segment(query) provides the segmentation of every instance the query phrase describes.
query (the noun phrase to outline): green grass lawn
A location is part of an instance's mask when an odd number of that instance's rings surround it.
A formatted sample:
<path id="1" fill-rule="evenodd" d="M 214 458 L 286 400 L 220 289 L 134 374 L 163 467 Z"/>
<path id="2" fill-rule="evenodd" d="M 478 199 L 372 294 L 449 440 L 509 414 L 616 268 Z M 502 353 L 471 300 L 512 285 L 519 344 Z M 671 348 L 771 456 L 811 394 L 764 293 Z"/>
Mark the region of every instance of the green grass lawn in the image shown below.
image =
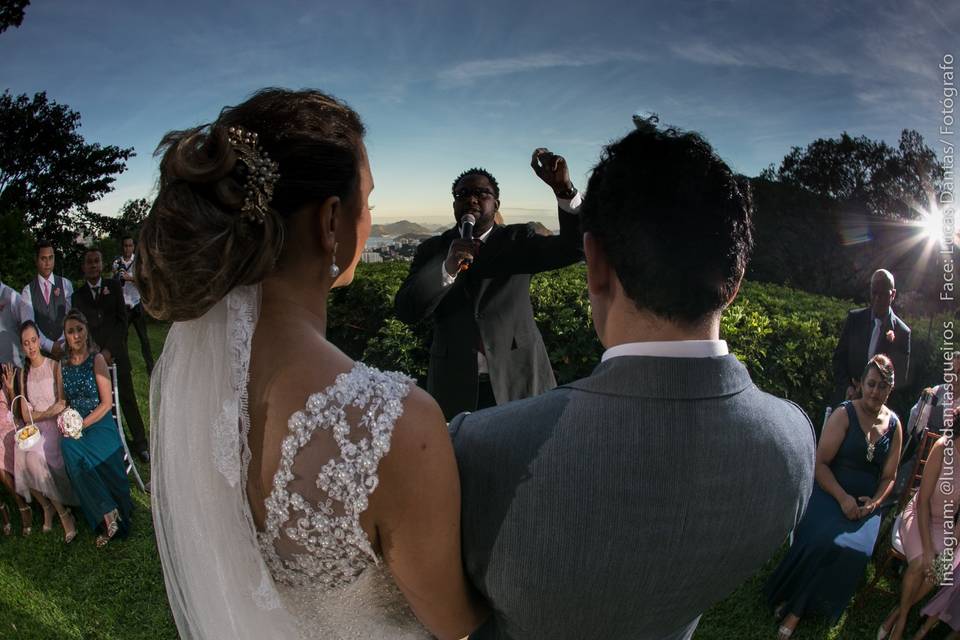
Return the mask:
<path id="1" fill-rule="evenodd" d="M 161 569 L 151 526 L 148 496 L 134 488 L 135 513 L 131 536 L 127 540 L 114 542 L 101 551 L 94 547 L 94 536 L 81 525 L 80 534 L 68 547 L 63 544 L 59 524 L 48 534 L 39 533 L 40 513 L 36 508 L 33 535 L 27 538 L 0 536 L 0 638 L 51 640 L 68 639 L 108 639 L 127 640 L 177 638 L 176 631 L 167 605 Z M 763 583 L 779 558 L 772 559 L 764 569 L 704 615 L 695 637 L 699 640 L 768 640 L 775 637 L 776 625 L 762 598 Z M 872 640 L 879 624 L 896 600 L 893 596 L 873 594 L 864 598 L 863 606 L 852 605 L 836 627 L 830 628 L 822 619 L 803 620 L 794 637 L 800 639 Z M 135 368 L 134 379 L 143 416 L 147 419 L 148 380 L 135 333 L 131 331 L 130 354 Z M 159 355 L 166 332 L 164 325 L 150 324 L 150 333 L 154 356 Z M 942 624 L 928 638 L 942 638 L 947 631 Z M 15 531 L 20 531 L 16 511 L 9 499 Z M 907 632 L 915 630 L 920 621 L 915 611 Z M 139 465 L 145 481 L 149 478 L 149 465 Z M 710 566 L 703 570 L 703 579 L 710 580 Z M 872 564 L 867 576 L 873 576 Z"/>

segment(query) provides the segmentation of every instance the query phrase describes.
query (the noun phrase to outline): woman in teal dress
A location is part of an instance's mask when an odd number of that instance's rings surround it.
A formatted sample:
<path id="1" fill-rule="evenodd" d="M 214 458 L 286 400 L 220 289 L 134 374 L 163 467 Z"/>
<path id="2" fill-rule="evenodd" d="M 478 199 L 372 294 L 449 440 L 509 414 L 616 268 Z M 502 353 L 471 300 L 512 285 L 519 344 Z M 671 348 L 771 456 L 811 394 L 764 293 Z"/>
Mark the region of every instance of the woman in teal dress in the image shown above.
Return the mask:
<path id="1" fill-rule="evenodd" d="M 902 435 L 897 416 L 885 404 L 894 385 L 893 364 L 886 355 L 877 355 L 870 360 L 861 379 L 862 397 L 842 404 L 831 415 L 824 428 L 817 450 L 814 490 L 805 514 L 795 530 L 793 544 L 766 584 L 767 601 L 784 616 L 778 632 L 778 640 L 789 638 L 803 615 L 815 612 L 827 614 L 834 623 L 843 613 L 864 573 L 878 536 L 882 513 L 879 507 L 891 492 L 900 455 Z"/>
<path id="2" fill-rule="evenodd" d="M 88 525 L 98 534 L 96 545 L 101 548 L 114 537 L 125 537 L 129 530 L 133 505 L 125 469 L 122 443 L 111 412 L 112 404 L 111 382 L 105 359 L 98 353 L 92 353 L 87 321 L 83 314 L 74 308 L 65 316 L 64 327 L 68 354 L 61 369 L 65 396 L 69 405 L 83 417 L 83 433 L 79 439 L 64 437 L 61 443 L 62 458 Z"/>

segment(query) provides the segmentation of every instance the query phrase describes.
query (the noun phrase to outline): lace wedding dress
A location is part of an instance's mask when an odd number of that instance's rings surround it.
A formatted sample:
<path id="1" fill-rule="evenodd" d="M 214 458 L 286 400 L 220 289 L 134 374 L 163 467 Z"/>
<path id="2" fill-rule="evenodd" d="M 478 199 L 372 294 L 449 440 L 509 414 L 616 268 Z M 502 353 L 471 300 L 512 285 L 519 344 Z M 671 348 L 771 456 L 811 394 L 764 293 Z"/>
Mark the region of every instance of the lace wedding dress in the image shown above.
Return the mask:
<path id="1" fill-rule="evenodd" d="M 333 385 L 308 397 L 304 409 L 290 417 L 279 464 L 266 504 L 267 516 L 263 532 L 255 529 L 246 496 L 249 421 L 246 398 L 251 339 L 259 311 L 258 287 L 238 287 L 200 319 L 173 325 L 151 385 L 151 413 L 153 513 L 159 551 L 172 612 L 182 638 L 422 639 L 432 636 L 419 624 L 359 522 L 378 483 L 377 467 L 390 448 L 391 435 L 413 381 L 401 374 L 382 372 L 357 362 L 350 372 L 339 375 Z"/>

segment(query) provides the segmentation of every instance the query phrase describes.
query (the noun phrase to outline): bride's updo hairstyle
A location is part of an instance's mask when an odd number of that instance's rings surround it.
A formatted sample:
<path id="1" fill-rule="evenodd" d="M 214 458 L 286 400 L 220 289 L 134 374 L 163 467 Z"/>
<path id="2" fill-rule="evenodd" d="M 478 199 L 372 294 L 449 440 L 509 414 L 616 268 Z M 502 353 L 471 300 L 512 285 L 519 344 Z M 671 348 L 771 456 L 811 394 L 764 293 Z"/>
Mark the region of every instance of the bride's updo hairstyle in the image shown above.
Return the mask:
<path id="1" fill-rule="evenodd" d="M 292 91 L 272 88 L 261 90 L 239 106 L 224 108 L 215 123 L 166 134 L 155 153 L 161 155 L 159 192 L 141 230 L 135 278 L 146 311 L 160 320 L 181 321 L 200 317 L 236 286 L 257 283 L 273 270 L 283 249 L 285 220 L 308 205 L 321 203 L 333 195 L 348 203 L 357 198 L 364 127 L 357 113 L 340 100 L 315 90 Z M 272 196 L 260 222 L 241 214 L 247 192 L 246 168 L 228 138 L 231 126 L 257 135 L 257 151 L 264 152 L 278 165 Z"/>

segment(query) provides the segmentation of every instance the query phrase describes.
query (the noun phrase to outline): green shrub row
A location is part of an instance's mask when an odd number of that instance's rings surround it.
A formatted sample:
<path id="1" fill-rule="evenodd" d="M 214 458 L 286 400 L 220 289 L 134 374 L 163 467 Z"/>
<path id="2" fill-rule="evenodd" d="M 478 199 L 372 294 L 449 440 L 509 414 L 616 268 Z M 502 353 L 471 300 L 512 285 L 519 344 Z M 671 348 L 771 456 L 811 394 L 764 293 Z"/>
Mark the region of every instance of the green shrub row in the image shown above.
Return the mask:
<path id="1" fill-rule="evenodd" d="M 856 306 L 855 302 L 811 294 L 780 285 L 744 282 L 738 297 L 721 319 L 721 336 L 748 369 L 755 383 L 766 391 L 792 400 L 806 410 L 816 424 L 821 418 L 832 389 L 831 359 L 847 311 Z M 380 368 L 404 371 L 425 384 L 431 327 L 428 320 L 410 328 L 393 316 L 393 298 L 408 271 L 408 263 L 390 262 L 378 264 L 360 264 L 353 285 L 333 292 L 329 306 L 328 337 L 353 358 Z M 535 276 L 530 289 L 536 320 L 545 342 L 559 384 L 589 375 L 598 362 L 603 351 L 593 328 L 585 283 L 585 268 L 582 264 Z M 905 319 L 913 327 L 912 383 L 902 396 L 912 402 L 922 388 L 942 379 L 942 327 L 947 315 Z"/>

